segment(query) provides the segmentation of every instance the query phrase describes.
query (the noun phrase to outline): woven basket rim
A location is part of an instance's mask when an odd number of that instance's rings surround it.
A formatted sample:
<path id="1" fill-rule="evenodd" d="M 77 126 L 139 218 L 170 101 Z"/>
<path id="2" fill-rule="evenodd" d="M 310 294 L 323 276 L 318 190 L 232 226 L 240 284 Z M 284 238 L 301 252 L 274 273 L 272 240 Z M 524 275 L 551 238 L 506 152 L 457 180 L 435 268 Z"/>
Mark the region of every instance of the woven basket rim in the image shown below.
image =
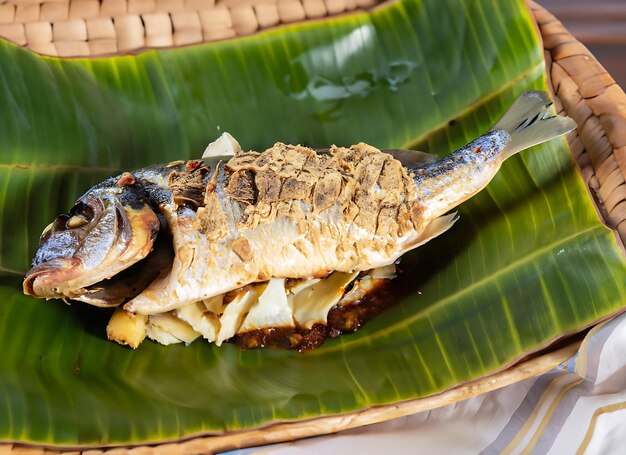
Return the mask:
<path id="1" fill-rule="evenodd" d="M 574 119 L 578 125 L 577 129 L 568 135 L 568 141 L 575 161 L 600 218 L 616 235 L 616 240 L 626 257 L 626 224 L 626 94 L 586 47 L 571 35 L 558 19 L 532 0 L 527 0 L 529 7 L 533 14 L 543 40 L 548 86 L 558 111 Z"/>
<path id="2" fill-rule="evenodd" d="M 182 47 L 241 37 L 288 24 L 322 20 L 364 10 L 370 10 L 387 0 L 79 0 L 0 0 L 0 36 L 41 55 L 69 58 L 82 57 L 101 57 L 139 53 L 150 49 Z"/>

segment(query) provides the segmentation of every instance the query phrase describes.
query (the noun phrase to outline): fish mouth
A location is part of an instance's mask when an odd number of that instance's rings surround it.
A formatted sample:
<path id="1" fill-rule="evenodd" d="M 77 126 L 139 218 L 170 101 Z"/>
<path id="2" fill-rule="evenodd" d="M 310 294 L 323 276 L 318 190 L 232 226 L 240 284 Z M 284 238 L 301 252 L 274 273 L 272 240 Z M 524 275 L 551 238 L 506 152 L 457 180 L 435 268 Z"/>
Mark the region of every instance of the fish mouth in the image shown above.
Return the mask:
<path id="1" fill-rule="evenodd" d="M 62 257 L 60 258 L 55 258 L 32 267 L 27 273 L 23 282 L 23 289 L 24 293 L 35 297 L 58 298 L 67 297 L 63 292 L 61 283 L 71 280 L 80 275 L 83 269 L 82 261 L 78 258 L 74 257 Z"/>

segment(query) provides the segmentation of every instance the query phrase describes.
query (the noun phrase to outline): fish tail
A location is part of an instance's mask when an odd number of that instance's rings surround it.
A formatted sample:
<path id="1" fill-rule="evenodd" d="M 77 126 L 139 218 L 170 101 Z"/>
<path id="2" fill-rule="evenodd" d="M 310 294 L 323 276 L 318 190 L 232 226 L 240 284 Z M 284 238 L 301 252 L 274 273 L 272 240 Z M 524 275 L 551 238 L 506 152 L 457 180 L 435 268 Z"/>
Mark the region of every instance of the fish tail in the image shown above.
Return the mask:
<path id="1" fill-rule="evenodd" d="M 490 131 L 503 130 L 509 134 L 511 139 L 504 152 L 505 159 L 527 148 L 549 140 L 564 134 L 576 128 L 576 122 L 568 117 L 556 115 L 551 107 L 553 103 L 545 92 L 537 91 L 526 91 L 518 98 L 504 115 L 493 127 Z"/>

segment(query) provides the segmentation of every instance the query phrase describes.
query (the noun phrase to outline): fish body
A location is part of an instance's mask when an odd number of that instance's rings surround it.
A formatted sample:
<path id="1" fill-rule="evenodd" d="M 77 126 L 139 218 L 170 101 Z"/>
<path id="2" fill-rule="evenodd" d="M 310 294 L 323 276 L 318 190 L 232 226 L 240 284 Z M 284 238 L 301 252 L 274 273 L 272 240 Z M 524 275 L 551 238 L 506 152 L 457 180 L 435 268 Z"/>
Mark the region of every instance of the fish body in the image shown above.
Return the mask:
<path id="1" fill-rule="evenodd" d="M 209 177 L 203 200 L 198 202 L 198 207 L 168 205 L 164 212 L 172 233 L 176 254 L 170 274 L 154 282 L 142 293 L 127 304 L 127 310 L 148 314 L 170 310 L 191 301 L 205 299 L 251 283 L 275 278 L 317 278 L 326 276 L 333 271 L 348 272 L 367 270 L 392 263 L 405 252 L 418 244 L 426 230 L 424 225 L 430 222 L 422 217 L 423 206 L 419 203 L 415 183 L 405 168 L 391 156 L 364 144 L 346 148 L 333 148 L 325 155 L 304 147 L 277 144 L 263 153 L 243 152 L 213 167 L 205 161 L 200 162 Z"/>
<path id="2" fill-rule="evenodd" d="M 113 177 L 88 191 L 68 214 L 60 215 L 43 233 L 39 250 L 23 284 L 25 293 L 39 297 L 75 299 L 102 306 L 123 305 L 128 312 L 149 315 L 172 311 L 197 301 L 204 301 L 248 285 L 273 279 L 319 279 L 335 272 L 350 274 L 393 264 L 401 255 L 449 229 L 458 218 L 449 211 L 485 187 L 497 172 L 504 160 L 522 149 L 567 132 L 576 125 L 569 118 L 552 116 L 546 94 L 526 91 L 491 131 L 441 160 L 422 159 L 406 166 L 392 154 L 362 143 L 348 148 L 334 147 L 324 151 L 279 143 L 262 153 L 234 148 L 231 156 L 217 156 L 153 166 Z M 114 291 L 121 282 L 133 282 L 133 291 Z"/>

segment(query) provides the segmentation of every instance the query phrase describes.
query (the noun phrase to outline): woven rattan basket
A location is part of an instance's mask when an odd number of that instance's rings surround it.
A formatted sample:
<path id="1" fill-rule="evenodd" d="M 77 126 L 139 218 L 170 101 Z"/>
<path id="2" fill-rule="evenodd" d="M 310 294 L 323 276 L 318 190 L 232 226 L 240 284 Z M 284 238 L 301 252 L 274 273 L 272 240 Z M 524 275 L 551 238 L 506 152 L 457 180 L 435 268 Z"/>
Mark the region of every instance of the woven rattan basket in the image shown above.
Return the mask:
<path id="1" fill-rule="evenodd" d="M 137 52 L 143 49 L 190 45 L 251 34 L 263 29 L 311 19 L 319 19 L 378 6 L 381 0 L 0 0 L 0 36 L 40 54 L 67 57 L 83 57 Z M 585 183 L 602 219 L 614 230 L 621 245 L 626 238 L 626 95 L 588 50 L 569 33 L 556 18 L 536 3 L 529 3 L 544 44 L 549 87 L 559 111 L 563 111 L 577 122 L 579 128 L 568 137 L 573 154 Z M 471 382 L 431 397 L 372 408 L 344 415 L 324 417 L 296 423 L 276 424 L 260 429 L 215 436 L 198 435 L 194 438 L 150 446 L 91 449 L 83 453 L 202 453 L 283 441 L 334 432 L 394 418 L 437 407 L 510 384 L 552 368 L 572 356 L 581 344 L 580 340 L 534 357 L 492 376 Z M 0 453 L 57 453 L 44 448 L 0 443 Z"/>

